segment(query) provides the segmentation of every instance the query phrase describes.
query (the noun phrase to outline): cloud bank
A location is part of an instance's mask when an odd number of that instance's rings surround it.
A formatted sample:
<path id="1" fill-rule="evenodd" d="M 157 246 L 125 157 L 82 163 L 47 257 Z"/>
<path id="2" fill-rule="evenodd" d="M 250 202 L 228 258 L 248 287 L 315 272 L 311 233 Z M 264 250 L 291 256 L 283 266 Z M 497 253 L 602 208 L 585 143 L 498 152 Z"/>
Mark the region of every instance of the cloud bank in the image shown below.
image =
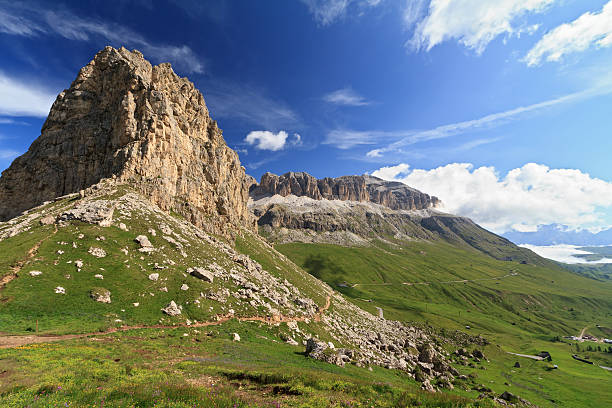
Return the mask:
<path id="1" fill-rule="evenodd" d="M 604 210 L 612 211 L 612 183 L 592 177 L 588 174 L 575 169 L 552 169 L 542 164 L 530 163 L 501 175 L 492 167 L 482 167 L 476 168 L 470 163 L 454 163 L 429 170 L 411 169 L 408 164 L 380 168 L 371 174 L 387 180 L 400 181 L 410 186 L 439 197 L 443 202 L 445 211 L 468 217 L 483 226 L 497 233 L 502 233 L 512 229 L 523 230 L 533 230 L 539 225 L 556 223 L 575 228 L 601 227 Z"/>

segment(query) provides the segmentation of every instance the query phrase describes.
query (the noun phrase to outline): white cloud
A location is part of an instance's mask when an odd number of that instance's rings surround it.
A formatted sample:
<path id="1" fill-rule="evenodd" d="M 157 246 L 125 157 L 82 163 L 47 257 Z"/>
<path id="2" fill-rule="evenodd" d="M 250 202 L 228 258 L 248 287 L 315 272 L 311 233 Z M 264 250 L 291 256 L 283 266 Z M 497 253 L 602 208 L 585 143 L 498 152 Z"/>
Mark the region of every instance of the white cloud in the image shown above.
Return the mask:
<path id="1" fill-rule="evenodd" d="M 612 46 L 612 0 L 602 7 L 604 8 L 598 13 L 587 12 L 574 21 L 561 25 L 544 35 L 528 53 L 524 58 L 524 62 L 531 66 L 535 66 L 539 64 L 544 60 L 549 61 L 559 61 L 564 55 L 572 53 L 584 51 L 593 46 L 600 47 L 608 47 Z"/>
<path id="2" fill-rule="evenodd" d="M 533 27 L 524 27 L 519 21 L 528 14 L 539 13 L 544 11 L 557 0 L 496 0 L 492 1 L 474 0 L 431 0 L 427 14 L 424 18 L 417 22 L 422 5 L 415 6 L 411 0 L 408 0 L 404 18 L 407 25 L 416 24 L 413 37 L 407 44 L 415 49 L 428 51 L 444 41 L 453 39 L 478 53 L 482 53 L 487 45 L 495 38 L 504 34 L 510 36 L 533 31 Z"/>
<path id="3" fill-rule="evenodd" d="M 245 137 L 244 141 L 250 145 L 254 145 L 256 149 L 263 150 L 277 151 L 282 150 L 285 146 L 288 137 L 288 133 L 284 131 L 279 131 L 278 133 L 274 133 L 269 131 L 252 131 Z"/>
<path id="4" fill-rule="evenodd" d="M 330 103 L 338 105 L 351 106 L 365 106 L 371 104 L 364 97 L 358 94 L 350 87 L 346 87 L 329 93 L 323 96 L 323 100 Z"/>
<path id="5" fill-rule="evenodd" d="M 300 0 L 306 5 L 316 21 L 323 26 L 329 25 L 346 15 L 349 8 L 354 7 L 362 12 L 365 9 L 377 6 L 383 1 L 381 0 Z"/>
<path id="6" fill-rule="evenodd" d="M 8 9 L 0 12 L 0 31 L 8 34 L 24 36 L 35 36 L 45 33 L 52 33 L 71 40 L 80 41 L 89 41 L 107 44 L 110 43 L 115 46 L 126 46 L 139 49 L 148 57 L 160 62 L 172 62 L 177 69 L 187 72 L 203 73 L 205 69 L 204 64 L 198 56 L 187 45 L 175 46 L 151 42 L 138 33 L 126 27 L 79 17 L 71 13 L 37 9 L 16 5 L 9 13 Z"/>
<path id="7" fill-rule="evenodd" d="M 407 163 L 375 170 L 372 175 L 388 180 L 396 180 L 440 198 L 446 211 L 468 217 L 487 228 L 498 233 L 502 233 L 511 229 L 532 229 L 536 226 L 555 223 L 563 224 L 575 228 L 589 228 L 605 222 L 601 210 L 612 211 L 612 183 L 592 177 L 588 174 L 575 169 L 551 169 L 545 165 L 530 163 L 510 171 L 502 176 L 492 167 L 483 167 L 475 168 L 469 163 L 454 163 L 429 170 L 416 169 L 411 170 Z"/>
<path id="8" fill-rule="evenodd" d="M 46 117 L 55 98 L 55 94 L 30 83 L 6 76 L 4 73 L 0 72 L 0 115 L 17 116 L 23 116 Z M 2 119 L 3 123 L 8 123 L 9 119 Z"/>

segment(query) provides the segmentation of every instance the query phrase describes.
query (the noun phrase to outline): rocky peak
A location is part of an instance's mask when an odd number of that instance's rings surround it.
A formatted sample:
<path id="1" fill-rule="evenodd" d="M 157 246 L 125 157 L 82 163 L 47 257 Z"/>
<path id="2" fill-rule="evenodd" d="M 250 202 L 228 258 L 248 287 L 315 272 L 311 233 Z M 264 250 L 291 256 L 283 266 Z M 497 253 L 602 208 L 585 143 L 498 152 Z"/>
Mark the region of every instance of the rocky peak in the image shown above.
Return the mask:
<path id="1" fill-rule="evenodd" d="M 262 177 L 260 183 L 251 186 L 250 194 L 254 199 L 277 194 L 283 196 L 293 195 L 298 196 L 306 196 L 316 200 L 322 199 L 365 202 L 370 202 L 382 205 L 394 210 L 420 210 L 430 208 L 434 208 L 440 204 L 439 199 L 409 187 L 399 182 L 390 182 L 368 175 L 318 179 L 304 172 L 290 172 L 280 176 L 269 173 L 265 173 Z"/>
<path id="2" fill-rule="evenodd" d="M 59 93 L 39 136 L 24 155 L 16 159 L 0 178 L 0 220 L 5 220 L 47 200 L 84 189 L 104 179 L 113 177 L 119 182 L 130 182 L 162 209 L 176 211 L 195 224 L 217 233 L 224 233 L 226 225 L 254 226 L 247 208 L 249 181 L 236 153 L 226 145 L 220 129 L 210 116 L 202 95 L 188 79 L 177 76 L 169 64 L 151 65 L 140 52 L 106 47 L 88 64 L 82 68 L 70 88 Z"/>

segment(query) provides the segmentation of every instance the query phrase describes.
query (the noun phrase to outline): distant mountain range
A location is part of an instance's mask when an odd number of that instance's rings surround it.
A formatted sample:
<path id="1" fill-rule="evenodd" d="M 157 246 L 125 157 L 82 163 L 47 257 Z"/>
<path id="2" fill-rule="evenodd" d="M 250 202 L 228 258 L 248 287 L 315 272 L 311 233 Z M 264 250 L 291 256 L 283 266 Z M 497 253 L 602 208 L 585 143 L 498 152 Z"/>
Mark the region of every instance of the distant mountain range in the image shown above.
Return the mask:
<path id="1" fill-rule="evenodd" d="M 597 233 L 593 233 L 587 230 L 576 231 L 568 230 L 566 226 L 558 224 L 550 224 L 548 225 L 540 226 L 536 232 L 523 232 L 513 231 L 502 234 L 504 237 L 517 244 L 548 245 L 555 245 L 564 244 L 581 246 L 588 245 L 612 245 L 612 228 L 601 231 Z"/>

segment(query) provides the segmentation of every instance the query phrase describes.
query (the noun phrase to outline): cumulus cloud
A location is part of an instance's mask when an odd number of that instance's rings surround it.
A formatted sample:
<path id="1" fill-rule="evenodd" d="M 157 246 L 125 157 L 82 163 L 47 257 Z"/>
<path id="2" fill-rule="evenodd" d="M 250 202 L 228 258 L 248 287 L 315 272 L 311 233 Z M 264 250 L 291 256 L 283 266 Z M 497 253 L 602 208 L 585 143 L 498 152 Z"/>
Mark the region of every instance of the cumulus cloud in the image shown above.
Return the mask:
<path id="1" fill-rule="evenodd" d="M 15 116 L 23 116 L 46 117 L 55 98 L 55 93 L 51 92 L 27 82 L 6 76 L 4 73 L 0 72 L 0 115 Z M 1 119 L 0 123 L 9 124 L 14 122 L 8 119 Z"/>
<path id="2" fill-rule="evenodd" d="M 541 13 L 557 0 L 497 0 L 493 1 L 471 0 L 431 0 L 428 10 L 423 18 L 418 19 L 422 13 L 423 1 L 417 0 L 416 4 L 411 0 L 407 0 L 407 5 L 404 17 L 405 23 L 410 26 L 414 25 L 414 33 L 412 39 L 408 41 L 408 45 L 416 50 L 423 50 L 428 51 L 437 45 L 447 40 L 455 40 L 478 53 L 482 53 L 486 47 L 492 40 L 501 35 L 519 35 L 523 32 L 534 32 L 534 26 L 526 27 L 521 23 L 522 18 L 529 14 Z"/>
<path id="3" fill-rule="evenodd" d="M 604 221 L 603 210 L 612 211 L 612 182 L 601 180 L 575 169 L 552 169 L 542 164 L 530 163 L 501 175 L 492 167 L 483 167 L 475 168 L 471 163 L 454 163 L 429 170 L 411 169 L 408 164 L 380 168 L 371 174 L 387 180 L 396 180 L 440 198 L 446 211 L 468 217 L 490 230 L 501 233 L 514 229 L 533 229 L 537 226 L 555 223 L 563 224 L 573 228 L 589 228 L 601 225 Z"/>
<path id="4" fill-rule="evenodd" d="M 256 149 L 263 150 L 277 151 L 282 150 L 285 146 L 288 137 L 288 133 L 284 131 L 279 131 L 278 133 L 274 133 L 270 131 L 252 131 L 245 137 L 244 141 L 250 145 L 254 145 Z"/>
<path id="5" fill-rule="evenodd" d="M 612 46 L 612 0 L 602 7 L 604 8 L 600 12 L 596 13 L 587 12 L 572 22 L 560 25 L 542 37 L 524 58 L 524 62 L 530 66 L 535 66 L 539 64 L 544 60 L 549 61 L 559 61 L 564 55 L 572 53 L 584 51 L 593 46 L 598 47 L 608 47 Z"/>
<path id="6" fill-rule="evenodd" d="M 330 103 L 338 105 L 351 106 L 365 106 L 371 104 L 365 98 L 357 93 L 350 87 L 346 87 L 329 93 L 323 96 L 323 100 Z"/>
<path id="7" fill-rule="evenodd" d="M 70 40 L 81 41 L 96 41 L 106 44 L 110 43 L 116 46 L 127 46 L 140 49 L 146 56 L 160 62 L 171 61 L 176 68 L 185 72 L 203 73 L 205 69 L 204 63 L 193 51 L 190 47 L 183 45 L 178 46 L 151 42 L 140 34 L 126 27 L 112 23 L 103 22 L 81 17 L 65 11 L 59 12 L 35 8 L 24 5 L 13 5 L 0 12 L 0 31 L 7 34 L 32 37 L 42 34 L 55 34 Z"/>

